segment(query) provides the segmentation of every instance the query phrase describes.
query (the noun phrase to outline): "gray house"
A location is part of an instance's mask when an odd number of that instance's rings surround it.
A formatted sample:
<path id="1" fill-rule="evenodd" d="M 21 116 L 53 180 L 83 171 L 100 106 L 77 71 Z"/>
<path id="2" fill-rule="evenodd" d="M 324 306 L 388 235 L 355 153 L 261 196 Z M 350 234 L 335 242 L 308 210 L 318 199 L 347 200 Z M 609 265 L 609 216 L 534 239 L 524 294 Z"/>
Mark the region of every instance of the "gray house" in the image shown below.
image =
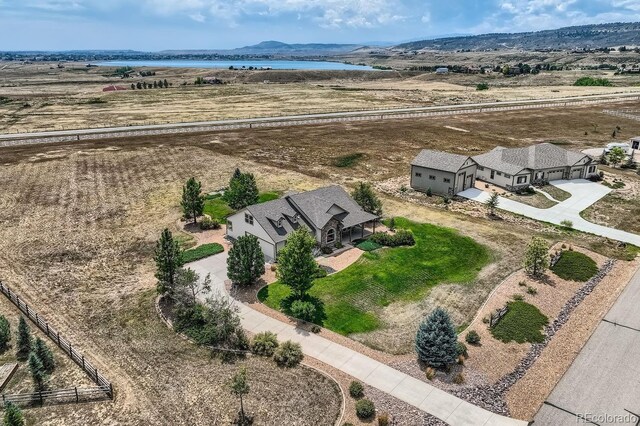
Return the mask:
<path id="1" fill-rule="evenodd" d="M 432 193 L 451 196 L 457 193 L 474 186 L 477 164 L 473 159 L 467 156 L 425 149 L 419 153 L 417 157 L 411 162 L 411 187 L 416 190 L 426 192 L 430 189 Z"/>
<path id="2" fill-rule="evenodd" d="M 431 188 L 433 193 L 453 195 L 474 186 L 476 180 L 484 181 L 511 191 L 515 191 L 536 184 L 542 184 L 555 180 L 586 179 L 598 173 L 597 163 L 587 155 L 567 150 L 549 143 L 544 143 L 522 148 L 512 148 L 496 147 L 490 152 L 472 157 L 430 150 L 424 150 L 413 160 L 411 170 L 411 188 L 424 192 Z"/>
<path id="3" fill-rule="evenodd" d="M 257 237 L 267 261 L 274 261 L 291 233 L 302 226 L 306 227 L 316 239 L 320 246 L 333 246 L 345 239 L 350 240 L 364 236 L 366 224 L 374 224 L 380 218 L 364 211 L 341 186 L 334 185 L 314 190 L 290 195 L 283 198 L 250 206 L 234 214 L 227 218 L 227 236 L 233 240 L 245 235 L 253 235 Z"/>

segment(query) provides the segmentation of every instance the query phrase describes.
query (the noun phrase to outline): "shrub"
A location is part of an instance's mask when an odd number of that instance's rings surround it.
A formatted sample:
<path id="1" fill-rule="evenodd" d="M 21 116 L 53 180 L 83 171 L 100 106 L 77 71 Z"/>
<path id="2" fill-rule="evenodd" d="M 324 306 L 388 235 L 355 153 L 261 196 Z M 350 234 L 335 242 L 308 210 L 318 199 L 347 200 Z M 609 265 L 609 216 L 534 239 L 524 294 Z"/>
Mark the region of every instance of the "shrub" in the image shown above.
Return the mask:
<path id="1" fill-rule="evenodd" d="M 470 330 L 465 336 L 465 340 L 467 343 L 475 345 L 480 343 L 481 339 L 478 333 L 474 330 Z"/>
<path id="2" fill-rule="evenodd" d="M 519 286 L 523 287 L 527 285 L 525 281 L 521 280 L 523 281 L 519 281 L 518 284 Z"/>
<path id="3" fill-rule="evenodd" d="M 393 231 L 395 230 L 396 226 L 395 221 L 395 217 L 391 217 L 389 220 L 388 224 L 388 228 Z"/>
<path id="4" fill-rule="evenodd" d="M 513 300 L 517 301 L 521 301 L 524 300 L 523 296 L 520 294 L 515 294 L 511 297 L 513 297 Z"/>
<path id="5" fill-rule="evenodd" d="M 208 244 L 204 244 L 192 249 L 183 252 L 183 262 L 188 263 L 196 261 L 216 254 L 222 253 L 224 249 L 222 245 L 217 243 L 212 243 Z"/>
<path id="6" fill-rule="evenodd" d="M 573 222 L 570 220 L 565 220 L 567 219 L 560 221 L 561 226 L 565 227 L 566 228 L 573 228 Z"/>
<path id="7" fill-rule="evenodd" d="M 326 254 L 330 254 L 334 251 L 332 247 L 328 246 L 322 246 L 321 248 L 321 252 L 326 255 Z"/>
<path id="8" fill-rule="evenodd" d="M 486 83 L 479 83 L 480 84 L 477 84 L 476 89 L 477 91 L 481 91 L 488 90 L 489 89 L 489 85 Z"/>
<path id="9" fill-rule="evenodd" d="M 313 303 L 307 301 L 299 300 L 295 300 L 291 305 L 290 310 L 291 314 L 296 318 L 306 321 L 312 321 L 316 313 L 316 309 Z"/>
<path id="10" fill-rule="evenodd" d="M 199 224 L 200 229 L 203 230 L 216 230 L 221 228 L 221 225 L 219 221 L 205 217 Z"/>
<path id="11" fill-rule="evenodd" d="M 461 373 L 459 373 L 455 375 L 452 382 L 459 385 L 464 383 L 465 381 L 464 375 Z"/>
<path id="12" fill-rule="evenodd" d="M 274 359 L 279 366 L 290 368 L 297 366 L 304 358 L 300 344 L 290 341 L 286 341 L 279 346 L 276 350 L 274 354 Z"/>
<path id="13" fill-rule="evenodd" d="M 468 351 L 467 347 L 464 343 L 460 342 L 457 342 L 456 347 L 456 351 L 458 355 L 458 356 L 462 356 L 467 357 L 468 355 Z"/>
<path id="14" fill-rule="evenodd" d="M 607 79 L 603 78 L 585 77 L 580 77 L 574 84 L 574 86 L 612 86 L 612 83 Z"/>
<path id="15" fill-rule="evenodd" d="M 311 328 L 311 332 L 315 333 L 316 334 L 321 332 L 321 327 L 317 325 L 314 324 Z"/>
<path id="16" fill-rule="evenodd" d="M 537 293 L 537 289 L 535 287 L 529 286 L 527 288 L 527 293 L 531 295 L 536 295 Z"/>
<path id="17" fill-rule="evenodd" d="M 383 413 L 378 416 L 378 426 L 388 426 L 390 422 L 389 421 L 389 416 L 387 413 Z"/>
<path id="18" fill-rule="evenodd" d="M 580 282 L 586 282 L 596 274 L 599 268 L 594 260 L 582 253 L 574 251 L 565 251 L 555 265 L 550 269 L 562 279 Z"/>
<path id="19" fill-rule="evenodd" d="M 425 374 L 428 380 L 433 380 L 434 377 L 435 379 L 436 371 L 434 368 L 430 367 L 429 367 L 425 370 Z"/>
<path id="20" fill-rule="evenodd" d="M 382 246 L 392 247 L 405 246 L 411 246 L 415 245 L 415 239 L 412 232 L 408 230 L 399 229 L 395 234 L 379 233 L 375 233 L 370 236 L 368 240 L 372 242 Z"/>
<path id="21" fill-rule="evenodd" d="M 430 186 L 427 190 L 426 194 L 428 197 L 432 197 L 433 193 L 432 194 L 432 190 Z"/>
<path id="22" fill-rule="evenodd" d="M 361 382 L 356 381 L 352 381 L 349 387 L 349 394 L 354 398 L 360 398 L 365 395 L 364 394 L 364 387 Z"/>
<path id="23" fill-rule="evenodd" d="M 495 338 L 506 343 L 513 341 L 520 343 L 528 342 L 533 343 L 539 343 L 545 340 L 542 331 L 543 327 L 548 323 L 548 318 L 540 312 L 538 308 L 532 305 L 522 301 L 515 301 L 507 303 L 509 310 L 497 325 L 490 330 Z"/>
<path id="24" fill-rule="evenodd" d="M 272 357 L 279 344 L 276 335 L 271 332 L 267 331 L 265 332 L 259 333 L 254 336 L 251 346 L 251 352 L 257 355 L 268 357 Z"/>
<path id="25" fill-rule="evenodd" d="M 328 274 L 327 270 L 323 268 L 320 266 L 318 266 L 318 269 L 315 275 L 314 274 L 314 278 L 318 279 L 319 278 L 323 278 L 327 276 Z"/>
<path id="26" fill-rule="evenodd" d="M 363 399 L 356 402 L 356 413 L 359 419 L 369 419 L 375 415 L 375 406 L 373 402 L 367 399 Z"/>

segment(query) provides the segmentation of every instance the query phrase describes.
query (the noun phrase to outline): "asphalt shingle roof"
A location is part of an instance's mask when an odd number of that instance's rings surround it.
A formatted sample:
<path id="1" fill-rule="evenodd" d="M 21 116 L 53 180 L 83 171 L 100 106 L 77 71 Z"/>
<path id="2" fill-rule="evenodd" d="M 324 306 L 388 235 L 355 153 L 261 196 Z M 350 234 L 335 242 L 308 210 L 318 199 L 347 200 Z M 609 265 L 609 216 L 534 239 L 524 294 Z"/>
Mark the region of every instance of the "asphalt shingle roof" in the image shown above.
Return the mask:
<path id="1" fill-rule="evenodd" d="M 470 157 L 462 155 L 426 149 L 424 149 L 415 157 L 411 164 L 411 165 L 445 171 L 454 173 L 461 169 L 463 165 Z"/>
<path id="2" fill-rule="evenodd" d="M 499 147 L 487 153 L 472 157 L 480 166 L 508 173 L 515 174 L 524 169 L 538 170 L 572 166 L 586 156 L 576 152 L 570 151 L 549 143 L 543 143 L 522 148 L 503 148 Z"/>

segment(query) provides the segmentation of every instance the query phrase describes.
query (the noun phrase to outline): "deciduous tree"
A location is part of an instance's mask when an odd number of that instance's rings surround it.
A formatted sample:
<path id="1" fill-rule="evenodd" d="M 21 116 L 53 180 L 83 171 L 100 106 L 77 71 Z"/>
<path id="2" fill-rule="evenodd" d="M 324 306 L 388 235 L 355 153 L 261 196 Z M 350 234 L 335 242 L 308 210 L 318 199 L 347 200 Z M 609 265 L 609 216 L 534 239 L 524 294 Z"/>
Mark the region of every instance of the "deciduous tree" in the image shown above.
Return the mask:
<path id="1" fill-rule="evenodd" d="M 313 255 L 313 249 L 316 244 L 316 240 L 305 227 L 300 227 L 292 233 L 288 239 L 286 244 L 279 254 L 278 261 L 277 276 L 280 281 L 291 288 L 296 298 L 301 299 L 312 286 L 314 277 L 318 270 L 318 265 Z"/>
<path id="2" fill-rule="evenodd" d="M 185 218 L 191 218 L 195 224 L 197 221 L 197 217 L 202 215 L 204 208 L 204 197 L 202 194 L 201 183 L 192 177 L 188 180 L 183 188 L 181 204 Z"/>
<path id="3" fill-rule="evenodd" d="M 250 391 L 250 386 L 247 379 L 247 371 L 245 366 L 242 366 L 234 375 L 231 380 L 229 386 L 232 394 L 238 397 L 240 402 L 240 409 L 239 416 L 240 414 L 239 424 L 244 425 L 248 423 L 246 417 L 244 409 L 243 400 L 244 395 L 247 395 Z"/>
<path id="4" fill-rule="evenodd" d="M 441 308 L 436 308 L 420 325 L 416 335 L 415 348 L 419 359 L 432 367 L 439 368 L 445 367 L 454 363 L 457 358 L 457 335 L 449 316 L 447 312 Z"/>
<path id="5" fill-rule="evenodd" d="M 626 155 L 623 149 L 619 147 L 613 147 L 608 154 L 608 159 L 610 164 L 614 167 L 620 164 L 624 159 Z"/>
<path id="6" fill-rule="evenodd" d="M 185 306 L 189 307 L 196 304 L 198 295 L 202 293 L 208 293 L 211 289 L 211 277 L 208 273 L 202 282 L 200 280 L 200 275 L 191 269 L 189 268 L 179 268 L 176 274 L 175 281 L 175 287 L 174 298 L 176 302 Z"/>
<path id="7" fill-rule="evenodd" d="M 252 235 L 246 235 L 238 238 L 229 251 L 227 262 L 228 269 L 227 273 L 229 278 L 234 284 L 247 285 L 253 284 L 261 275 L 265 273 L 265 258 L 260 246 L 258 239 Z"/>
<path id="8" fill-rule="evenodd" d="M 533 277 L 539 278 L 543 275 L 549 264 L 548 259 L 549 255 L 548 252 L 549 248 L 545 240 L 538 237 L 533 237 L 527 248 L 525 256 L 525 271 Z"/>

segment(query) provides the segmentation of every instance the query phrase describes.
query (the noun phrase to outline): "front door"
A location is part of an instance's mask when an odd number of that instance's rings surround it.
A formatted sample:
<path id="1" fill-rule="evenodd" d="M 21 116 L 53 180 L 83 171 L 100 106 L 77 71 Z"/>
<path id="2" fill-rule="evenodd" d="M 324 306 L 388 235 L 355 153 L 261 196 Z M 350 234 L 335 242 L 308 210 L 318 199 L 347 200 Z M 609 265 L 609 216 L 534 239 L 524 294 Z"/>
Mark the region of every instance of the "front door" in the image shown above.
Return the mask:
<path id="1" fill-rule="evenodd" d="M 495 171 L 493 170 L 491 170 L 490 177 L 492 180 L 495 179 Z"/>

